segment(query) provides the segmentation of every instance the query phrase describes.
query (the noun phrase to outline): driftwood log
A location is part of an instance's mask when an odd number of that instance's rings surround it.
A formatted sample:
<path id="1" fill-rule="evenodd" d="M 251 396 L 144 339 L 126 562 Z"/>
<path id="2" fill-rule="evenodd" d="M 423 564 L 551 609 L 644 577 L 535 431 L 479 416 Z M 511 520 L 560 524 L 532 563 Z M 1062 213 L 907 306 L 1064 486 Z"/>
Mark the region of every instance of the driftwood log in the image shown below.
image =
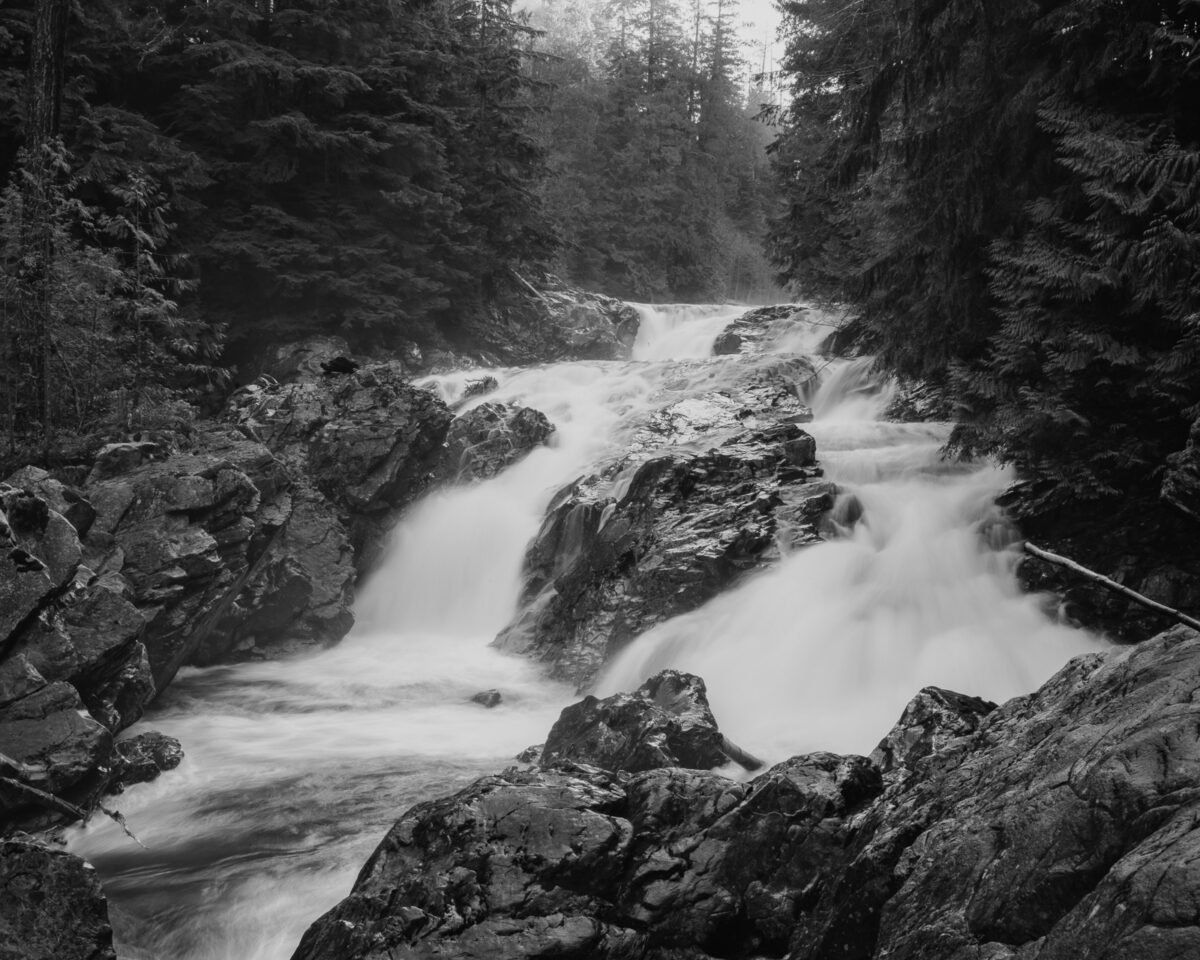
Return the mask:
<path id="1" fill-rule="evenodd" d="M 1200 630 L 1200 621 L 1176 609 L 1153 600 L 1103 575 L 1089 569 L 1070 559 L 1040 548 L 1027 541 L 1023 545 L 1024 553 L 1048 563 L 1065 568 L 1087 579 L 1124 596 L 1137 604 L 1169 617 L 1196 630 Z"/>

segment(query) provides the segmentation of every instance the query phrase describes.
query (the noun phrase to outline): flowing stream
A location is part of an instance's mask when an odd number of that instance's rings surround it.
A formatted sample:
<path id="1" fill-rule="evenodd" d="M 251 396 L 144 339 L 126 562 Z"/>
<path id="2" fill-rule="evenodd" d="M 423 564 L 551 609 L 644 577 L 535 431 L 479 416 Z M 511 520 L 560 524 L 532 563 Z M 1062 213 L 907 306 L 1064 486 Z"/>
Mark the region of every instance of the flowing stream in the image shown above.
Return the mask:
<path id="1" fill-rule="evenodd" d="M 488 400 L 515 401 L 542 410 L 558 427 L 553 441 L 488 482 L 433 492 L 397 526 L 386 560 L 361 593 L 354 633 L 332 650 L 284 661 L 183 671 L 144 722 L 183 741 L 187 757 L 178 770 L 127 791 L 117 802 L 143 849 L 103 817 L 69 834 L 70 849 L 94 862 L 110 897 L 120 956 L 129 960 L 286 960 L 307 925 L 347 893 L 358 869 L 394 819 L 415 802 L 442 795 L 509 764 L 519 749 L 540 742 L 574 691 L 546 680 L 535 664 L 502 654 L 488 646 L 516 609 L 523 553 L 554 491 L 633 443 L 639 420 L 664 404 L 719 387 L 745 359 L 708 357 L 715 337 L 744 307 L 644 307 L 634 361 L 564 363 L 493 372 L 501 386 Z M 799 551 L 693 614 L 667 622 L 633 643 L 599 680 L 600 693 L 632 688 L 662 666 L 681 667 L 706 677 L 715 715 L 732 739 L 773 760 L 814 748 L 868 753 L 920 686 L 934 684 L 998 700 L 1030 691 L 1072 655 L 1097 647 L 1097 639 L 1051 622 L 1036 599 L 1018 591 L 1006 525 L 991 501 L 1011 478 L 993 467 L 947 464 L 940 456 L 946 425 L 882 423 L 890 392 L 861 361 L 829 364 L 810 398 L 820 460 L 843 491 L 833 513 L 843 536 Z M 452 400 L 480 370 L 430 378 L 430 386 Z M 810 352 L 826 329 L 798 329 L 780 348 Z M 469 701 L 473 693 L 501 689 L 504 703 L 490 711 Z"/>

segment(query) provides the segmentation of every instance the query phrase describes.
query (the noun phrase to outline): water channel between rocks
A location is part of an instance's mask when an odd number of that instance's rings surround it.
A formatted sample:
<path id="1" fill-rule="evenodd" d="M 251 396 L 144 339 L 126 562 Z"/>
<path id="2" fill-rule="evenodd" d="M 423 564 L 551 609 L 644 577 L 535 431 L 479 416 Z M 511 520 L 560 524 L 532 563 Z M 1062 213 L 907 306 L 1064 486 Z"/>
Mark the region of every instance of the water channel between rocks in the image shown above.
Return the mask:
<path id="1" fill-rule="evenodd" d="M 347 893 L 358 869 L 395 818 L 414 803 L 447 793 L 509 764 L 515 752 L 542 739 L 574 691 L 545 679 L 537 665 L 488 646 L 515 612 L 524 551 L 556 489 L 645 438 L 637 429 L 654 410 L 691 396 L 709 395 L 754 358 L 710 356 L 713 340 L 744 307 L 643 308 L 634 361 L 565 363 L 493 372 L 501 387 L 487 398 L 539 408 L 558 428 L 553 442 L 488 482 L 431 493 L 399 524 L 386 560 L 361 592 L 353 635 L 332 650 L 293 660 L 184 671 L 145 722 L 183 741 L 187 760 L 155 783 L 132 787 L 117 803 L 144 849 L 104 819 L 71 833 L 70 848 L 95 863 L 110 898 L 120 957 L 130 960 L 284 960 L 308 924 Z M 721 729 L 748 749 L 775 761 L 806 749 L 869 753 L 919 687 L 934 684 L 998 701 L 1030 691 L 1072 655 L 1097 647 L 1096 639 L 1053 623 L 1016 585 L 1001 516 L 991 502 L 1010 478 L 997 468 L 948 464 L 940 456 L 946 425 L 880 421 L 890 395 L 861 362 L 835 361 L 807 389 L 820 461 L 844 492 L 840 516 L 862 515 L 831 541 L 800 550 L 699 610 L 662 624 L 634 642 L 599 678 L 598 693 L 632 689 L 654 671 L 671 665 L 703 675 Z M 480 370 L 431 378 L 431 386 L 453 399 Z M 827 328 L 801 329 L 776 349 L 812 350 Z M 470 701 L 472 693 L 501 689 L 504 703 L 490 711 Z"/>

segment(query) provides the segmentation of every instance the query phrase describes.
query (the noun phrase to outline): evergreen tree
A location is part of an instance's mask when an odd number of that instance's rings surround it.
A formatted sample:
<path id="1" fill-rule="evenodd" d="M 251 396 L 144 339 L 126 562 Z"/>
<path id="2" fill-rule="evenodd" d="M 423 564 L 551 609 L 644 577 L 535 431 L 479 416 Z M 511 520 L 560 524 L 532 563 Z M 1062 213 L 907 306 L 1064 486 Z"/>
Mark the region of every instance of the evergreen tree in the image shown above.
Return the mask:
<path id="1" fill-rule="evenodd" d="M 1057 1 L 1039 5 L 931 0 L 843 5 L 818 1 L 788 3 L 789 59 L 796 92 L 775 157 L 789 212 L 773 229 L 775 257 L 787 277 L 805 289 L 859 306 L 874 347 L 893 369 L 942 382 L 963 418 L 954 443 L 962 449 L 991 453 L 1062 480 L 1068 496 L 1099 496 L 1151 482 L 1166 453 L 1183 445 L 1190 408 L 1195 404 L 1196 124 L 1196 19 L 1186 3 Z"/>

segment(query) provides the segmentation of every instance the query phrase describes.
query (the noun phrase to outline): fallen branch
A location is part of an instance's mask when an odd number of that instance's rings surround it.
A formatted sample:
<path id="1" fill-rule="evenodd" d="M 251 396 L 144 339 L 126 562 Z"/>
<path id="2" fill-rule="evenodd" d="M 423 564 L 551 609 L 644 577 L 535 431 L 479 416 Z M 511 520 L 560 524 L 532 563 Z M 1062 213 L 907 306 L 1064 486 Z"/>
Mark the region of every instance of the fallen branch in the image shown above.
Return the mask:
<path id="1" fill-rule="evenodd" d="M 735 744 L 722 734 L 720 744 L 720 749 L 728 759 L 738 764 L 748 771 L 755 771 L 764 766 L 764 762 Z"/>
<path id="2" fill-rule="evenodd" d="M 528 289 L 539 299 L 548 304 L 552 302 L 540 291 L 539 291 L 530 283 L 524 278 L 514 269 L 510 269 L 511 275 Z"/>
<path id="3" fill-rule="evenodd" d="M 1109 578 L 1089 569 L 1074 561 L 1038 547 L 1026 541 L 1023 546 L 1025 552 L 1038 559 L 1065 568 L 1126 597 L 1136 603 L 1169 617 L 1194 629 L 1200 630 L 1200 621 L 1177 610 L 1153 600 Z"/>
<path id="4" fill-rule="evenodd" d="M 17 780 L 7 777 L 0 777 L 0 785 L 18 794 L 34 805 L 44 807 L 69 817 L 73 820 L 86 820 L 86 813 L 82 809 L 52 794 Z"/>
<path id="5" fill-rule="evenodd" d="M 111 819 L 119 825 L 125 834 L 143 849 L 148 849 L 144 843 L 129 829 L 125 817 L 118 811 L 112 810 L 102 804 L 97 804 L 98 808 Z"/>

